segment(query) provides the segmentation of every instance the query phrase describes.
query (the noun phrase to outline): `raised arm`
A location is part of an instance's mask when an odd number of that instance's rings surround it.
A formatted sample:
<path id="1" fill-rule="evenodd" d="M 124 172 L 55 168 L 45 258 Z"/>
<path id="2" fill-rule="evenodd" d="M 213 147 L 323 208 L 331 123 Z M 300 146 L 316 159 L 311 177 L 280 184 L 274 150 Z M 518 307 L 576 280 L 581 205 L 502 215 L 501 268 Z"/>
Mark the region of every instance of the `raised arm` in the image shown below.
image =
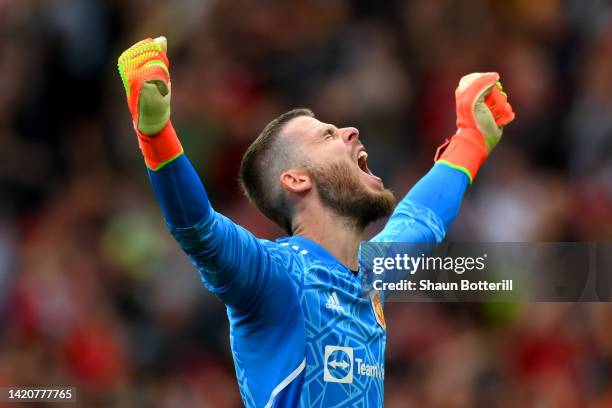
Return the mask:
<path id="1" fill-rule="evenodd" d="M 473 182 L 481 165 L 501 139 L 503 127 L 512 121 L 515 116 L 499 81 L 499 75 L 495 73 L 473 73 L 462 78 L 456 91 L 457 132 L 439 148 L 434 159 L 436 164 L 410 191 L 400 202 L 385 227 L 372 241 L 377 242 L 441 242 L 458 213 L 467 186 Z"/>
<path id="2" fill-rule="evenodd" d="M 391 217 L 381 232 L 372 239 L 373 242 L 404 242 L 408 243 L 431 242 L 441 242 L 452 224 L 458 212 L 469 181 L 467 176 L 462 172 L 441 164 L 436 164 L 408 193 L 398 204 Z"/>
<path id="3" fill-rule="evenodd" d="M 126 91 L 128 103 L 141 150 L 148 169 L 149 176 L 169 229 L 183 250 L 188 254 L 199 271 L 206 286 L 227 304 L 236 308 L 253 308 L 256 301 L 265 298 L 265 292 L 278 285 L 282 285 L 282 272 L 275 264 L 269 248 L 250 233 L 215 211 L 209 202 L 204 187 L 191 164 L 186 157 L 170 120 L 170 99 L 171 91 L 165 38 L 160 37 L 154 40 L 150 39 L 141 41 L 124 52 L 119 59 L 118 67 Z"/>

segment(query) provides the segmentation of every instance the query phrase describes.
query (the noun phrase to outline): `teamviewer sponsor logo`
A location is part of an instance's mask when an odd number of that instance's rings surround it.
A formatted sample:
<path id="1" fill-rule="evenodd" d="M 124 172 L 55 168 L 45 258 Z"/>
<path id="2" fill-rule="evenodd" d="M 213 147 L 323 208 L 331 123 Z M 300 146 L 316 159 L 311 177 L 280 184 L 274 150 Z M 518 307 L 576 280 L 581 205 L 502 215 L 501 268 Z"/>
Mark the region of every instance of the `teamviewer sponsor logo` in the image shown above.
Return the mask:
<path id="1" fill-rule="evenodd" d="M 379 363 L 369 364 L 359 357 L 354 357 L 354 349 L 350 347 L 346 347 L 327 345 L 324 352 L 324 381 L 328 382 L 343 383 L 352 383 L 354 375 L 363 376 L 384 380 L 384 365 Z M 356 363 L 356 369 L 354 369 L 354 363 Z"/>
<path id="2" fill-rule="evenodd" d="M 328 382 L 343 383 L 353 383 L 353 349 L 354 348 L 328 345 L 325 346 L 324 359 L 324 381 Z"/>
<path id="3" fill-rule="evenodd" d="M 344 309 L 340 302 L 336 292 L 334 291 L 327 299 L 326 305 L 325 303 L 326 308 L 338 311 L 344 311 Z"/>

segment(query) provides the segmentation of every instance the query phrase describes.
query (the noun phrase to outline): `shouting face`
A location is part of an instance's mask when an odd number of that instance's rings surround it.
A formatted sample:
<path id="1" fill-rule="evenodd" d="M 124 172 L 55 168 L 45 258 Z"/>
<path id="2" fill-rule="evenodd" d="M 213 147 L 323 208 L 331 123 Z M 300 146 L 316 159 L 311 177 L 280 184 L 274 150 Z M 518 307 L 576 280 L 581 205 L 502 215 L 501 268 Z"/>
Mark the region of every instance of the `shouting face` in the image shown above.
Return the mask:
<path id="1" fill-rule="evenodd" d="M 287 123 L 283 132 L 286 143 L 292 143 L 299 154 L 301 164 L 311 178 L 323 204 L 342 217 L 346 218 L 357 227 L 362 229 L 372 221 L 388 215 L 392 212 L 396 200 L 392 192 L 384 187 L 382 180 L 370 171 L 367 164 L 368 155 L 359 138 L 359 131 L 354 127 L 340 128 L 320 121 L 312 117 L 300 116 Z"/>

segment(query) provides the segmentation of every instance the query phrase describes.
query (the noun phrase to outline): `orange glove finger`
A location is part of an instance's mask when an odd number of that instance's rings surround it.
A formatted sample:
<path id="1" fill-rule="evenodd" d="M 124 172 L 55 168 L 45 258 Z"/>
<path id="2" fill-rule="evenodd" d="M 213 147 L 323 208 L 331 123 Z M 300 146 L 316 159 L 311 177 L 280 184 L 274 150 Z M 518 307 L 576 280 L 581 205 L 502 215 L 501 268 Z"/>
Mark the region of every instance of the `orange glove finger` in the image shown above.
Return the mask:
<path id="1" fill-rule="evenodd" d="M 456 98 L 457 122 L 458 129 L 465 128 L 472 128 L 477 129 L 476 121 L 473 115 L 473 108 L 476 101 L 479 97 L 496 83 L 499 79 L 499 74 L 495 72 L 491 72 L 475 75 L 473 80 L 466 80 L 465 77 L 461 80 L 458 87 L 455 92 Z"/>
<path id="2" fill-rule="evenodd" d="M 505 107 L 499 119 L 496 119 L 496 123 L 501 127 L 505 126 L 514 120 L 515 116 L 515 113 L 514 113 L 511 105 L 507 102 L 506 101 Z"/>
<path id="3" fill-rule="evenodd" d="M 119 58 L 118 63 L 119 70 L 126 92 L 130 109 L 135 119 L 137 114 L 138 98 L 143 81 L 148 80 L 160 79 L 167 85 L 169 81 L 169 61 L 162 45 L 157 43 L 150 37 L 135 44 L 127 50 L 123 52 Z"/>
<path id="4" fill-rule="evenodd" d="M 130 71 L 141 67 L 151 60 L 158 60 L 162 62 L 164 66 L 169 67 L 169 63 L 163 44 L 156 43 L 154 39 L 149 38 L 139 41 L 127 50 L 123 52 L 119 59 L 119 64 L 128 63 L 128 64 L 125 68 Z"/>
<path id="5" fill-rule="evenodd" d="M 512 121 L 515 116 L 511 106 L 507 100 L 507 95 L 502 90 L 501 86 L 498 81 L 498 85 L 493 88 L 492 89 L 485 99 L 485 103 L 491 111 L 497 125 L 501 127 L 506 125 Z"/>
<path id="6" fill-rule="evenodd" d="M 485 103 L 491 112 L 493 116 L 496 121 L 501 117 L 504 111 L 507 100 L 507 95 L 501 91 L 499 85 L 493 87 L 485 99 Z"/>

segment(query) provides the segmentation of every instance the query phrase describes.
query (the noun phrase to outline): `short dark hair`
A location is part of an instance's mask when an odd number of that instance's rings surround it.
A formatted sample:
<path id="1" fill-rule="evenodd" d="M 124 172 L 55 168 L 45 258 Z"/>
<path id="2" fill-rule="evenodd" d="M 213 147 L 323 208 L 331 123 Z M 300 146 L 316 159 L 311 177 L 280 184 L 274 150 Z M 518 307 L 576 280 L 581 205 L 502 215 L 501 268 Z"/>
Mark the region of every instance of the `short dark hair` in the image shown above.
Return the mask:
<path id="1" fill-rule="evenodd" d="M 278 183 L 278 178 L 283 171 L 292 164 L 291 159 L 293 155 L 291 149 L 279 142 L 279 137 L 285 125 L 294 118 L 303 116 L 314 117 L 314 113 L 310 109 L 298 108 L 284 113 L 269 122 L 252 144 L 248 148 L 242 158 L 239 175 L 240 186 L 247 197 L 263 214 L 282 228 L 289 234 L 292 234 L 291 225 L 293 211 Z"/>

